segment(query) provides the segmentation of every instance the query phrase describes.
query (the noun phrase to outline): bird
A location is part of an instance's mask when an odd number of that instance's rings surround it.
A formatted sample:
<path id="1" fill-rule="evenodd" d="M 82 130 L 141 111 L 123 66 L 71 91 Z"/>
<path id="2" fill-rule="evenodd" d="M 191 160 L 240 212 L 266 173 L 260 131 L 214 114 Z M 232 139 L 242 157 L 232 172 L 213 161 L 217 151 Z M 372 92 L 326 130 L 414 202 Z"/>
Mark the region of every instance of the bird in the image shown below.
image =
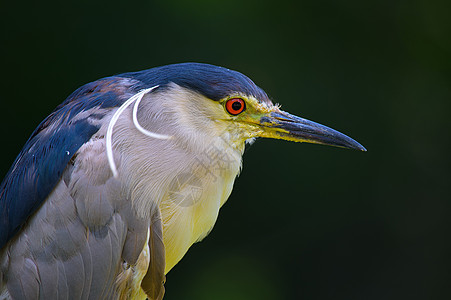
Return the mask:
<path id="1" fill-rule="evenodd" d="M 207 236 L 217 220 L 219 210 L 227 200 L 242 166 L 242 156 L 246 146 L 258 138 L 270 138 L 298 142 L 313 143 L 366 151 L 357 141 L 331 128 L 286 112 L 249 78 L 238 71 L 203 63 L 177 63 L 103 78 L 84 85 L 76 90 L 38 125 L 15 160 L 0 187 L 0 299 L 163 299 L 166 275 L 182 258 L 190 247 Z"/>

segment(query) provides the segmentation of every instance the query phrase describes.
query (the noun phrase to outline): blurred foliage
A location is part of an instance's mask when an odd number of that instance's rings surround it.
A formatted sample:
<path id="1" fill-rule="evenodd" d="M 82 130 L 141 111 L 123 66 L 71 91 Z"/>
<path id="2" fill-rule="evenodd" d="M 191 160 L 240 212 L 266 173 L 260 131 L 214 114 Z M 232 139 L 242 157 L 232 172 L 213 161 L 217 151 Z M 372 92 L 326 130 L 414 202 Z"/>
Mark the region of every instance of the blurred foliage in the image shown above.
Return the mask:
<path id="1" fill-rule="evenodd" d="M 249 76 L 288 111 L 333 127 L 355 138 L 370 150 L 366 153 L 310 145 L 259 139 L 245 154 L 243 171 L 227 204 L 223 207 L 214 230 L 202 243 L 195 245 L 167 277 L 166 299 L 450 299 L 450 215 L 451 125 L 451 25 L 449 1 L 359 1 L 355 0 L 261 1 L 136 1 L 2 1 L 0 54 L 2 75 L 0 99 L 3 113 L 0 123 L 2 145 L 1 176 L 5 174 L 31 132 L 44 117 L 78 86 L 105 76 L 176 62 L 192 61 L 212 63 L 238 70 Z"/>

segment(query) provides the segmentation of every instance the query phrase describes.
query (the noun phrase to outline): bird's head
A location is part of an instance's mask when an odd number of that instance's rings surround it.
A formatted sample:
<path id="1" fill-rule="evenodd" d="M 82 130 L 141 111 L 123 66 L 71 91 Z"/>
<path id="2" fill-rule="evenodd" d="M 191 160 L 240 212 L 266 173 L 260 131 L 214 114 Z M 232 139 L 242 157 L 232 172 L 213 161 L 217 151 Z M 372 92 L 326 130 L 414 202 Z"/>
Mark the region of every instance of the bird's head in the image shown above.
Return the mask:
<path id="1" fill-rule="evenodd" d="M 259 137 L 280 139 L 291 141 L 321 144 L 366 151 L 363 146 L 351 138 L 333 129 L 317 123 L 288 113 L 281 110 L 279 105 L 274 105 L 265 92 L 244 75 L 238 72 L 224 68 L 206 64 L 186 63 L 154 68 L 151 76 L 158 78 L 160 95 L 167 100 L 158 102 L 165 106 L 164 110 L 172 110 L 174 118 L 173 123 L 178 123 L 180 129 L 179 134 L 195 139 L 197 134 L 223 137 L 226 140 L 238 145 L 244 145 L 244 141 Z M 133 77 L 143 81 L 150 78 L 138 78 L 136 72 Z"/>

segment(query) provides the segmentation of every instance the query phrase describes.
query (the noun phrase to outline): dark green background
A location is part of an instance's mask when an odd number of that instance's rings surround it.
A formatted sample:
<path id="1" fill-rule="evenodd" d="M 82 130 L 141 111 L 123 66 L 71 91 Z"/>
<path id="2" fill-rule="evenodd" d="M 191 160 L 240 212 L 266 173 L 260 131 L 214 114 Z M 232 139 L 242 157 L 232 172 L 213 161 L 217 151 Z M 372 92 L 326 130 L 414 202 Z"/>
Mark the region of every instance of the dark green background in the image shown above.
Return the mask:
<path id="1" fill-rule="evenodd" d="M 367 153 L 322 146 L 260 139 L 244 154 L 244 169 L 227 204 L 223 207 L 214 230 L 206 240 L 193 246 L 185 257 L 167 276 L 166 299 L 451 299 L 450 193 L 451 145 L 451 10 L 448 1 L 316 1 L 181 1 L 4 1 L 0 2 L 1 58 L 2 79 L 0 83 L 2 154 L 0 174 L 4 176 L 29 135 L 42 119 L 80 85 L 109 75 L 171 63 L 191 61 L 212 63 L 238 70 L 249 76 L 288 111 L 330 126 L 352 136 L 369 149 Z"/>

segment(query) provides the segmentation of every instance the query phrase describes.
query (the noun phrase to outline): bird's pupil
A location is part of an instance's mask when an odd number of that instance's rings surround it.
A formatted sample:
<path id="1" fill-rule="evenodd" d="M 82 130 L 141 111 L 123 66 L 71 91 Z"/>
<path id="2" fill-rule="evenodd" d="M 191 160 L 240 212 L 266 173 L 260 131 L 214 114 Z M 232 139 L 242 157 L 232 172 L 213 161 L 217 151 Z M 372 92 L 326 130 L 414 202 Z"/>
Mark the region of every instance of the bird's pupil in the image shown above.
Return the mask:
<path id="1" fill-rule="evenodd" d="M 242 104 L 238 101 L 236 101 L 232 103 L 232 109 L 236 111 L 240 110 L 242 106 Z"/>

